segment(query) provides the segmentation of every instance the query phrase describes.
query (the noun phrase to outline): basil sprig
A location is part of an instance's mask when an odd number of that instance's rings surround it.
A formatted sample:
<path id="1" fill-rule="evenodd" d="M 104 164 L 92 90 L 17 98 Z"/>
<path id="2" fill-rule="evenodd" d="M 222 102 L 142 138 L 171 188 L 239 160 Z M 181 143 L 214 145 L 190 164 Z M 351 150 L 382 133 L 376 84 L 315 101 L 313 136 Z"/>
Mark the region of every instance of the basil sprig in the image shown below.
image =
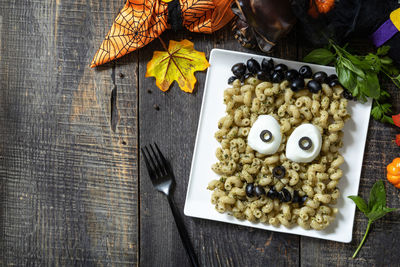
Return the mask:
<path id="1" fill-rule="evenodd" d="M 381 180 L 375 183 L 371 189 L 368 203 L 368 205 L 364 199 L 358 196 L 348 196 L 348 198 L 352 199 L 355 203 L 359 210 L 363 212 L 368 219 L 368 223 L 366 231 L 362 240 L 352 257 L 354 259 L 363 245 L 369 232 L 371 226 L 373 222 L 381 218 L 388 213 L 397 210 L 394 208 L 388 208 L 386 205 L 386 194 L 383 181 Z"/>
<path id="2" fill-rule="evenodd" d="M 381 88 L 378 75 L 382 74 L 392 80 L 395 85 L 400 88 L 400 71 L 394 66 L 391 58 L 387 56 L 390 46 L 383 46 L 377 49 L 376 54 L 370 53 L 364 56 L 353 55 L 347 51 L 345 47 L 341 47 L 330 41 L 329 49 L 322 48 L 316 49 L 309 53 L 304 59 L 304 61 L 314 63 L 325 65 L 334 62 L 340 83 L 352 93 L 352 95 L 362 102 L 367 101 L 367 97 L 373 98 L 374 102 L 371 114 L 374 119 L 382 122 L 393 123 L 391 116 L 392 105 L 386 101 L 391 95 Z"/>

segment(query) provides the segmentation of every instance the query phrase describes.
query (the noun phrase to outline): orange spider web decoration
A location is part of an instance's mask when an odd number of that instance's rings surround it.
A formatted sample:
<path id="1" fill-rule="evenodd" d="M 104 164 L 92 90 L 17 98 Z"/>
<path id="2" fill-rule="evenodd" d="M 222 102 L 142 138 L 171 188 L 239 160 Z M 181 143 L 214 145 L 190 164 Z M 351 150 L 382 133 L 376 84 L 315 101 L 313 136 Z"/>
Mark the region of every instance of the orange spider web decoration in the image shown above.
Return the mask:
<path id="1" fill-rule="evenodd" d="M 162 32 L 170 28 L 168 21 L 168 1 L 152 0 L 128 0 L 125 5 L 116 18 L 111 28 L 94 57 L 90 67 L 98 66 L 118 58 L 144 46 L 160 36 Z M 182 25 L 189 30 L 193 32 L 206 33 L 211 33 L 221 28 L 232 19 L 234 15 L 230 9 L 230 5 L 233 0 L 179 0 L 182 17 Z"/>

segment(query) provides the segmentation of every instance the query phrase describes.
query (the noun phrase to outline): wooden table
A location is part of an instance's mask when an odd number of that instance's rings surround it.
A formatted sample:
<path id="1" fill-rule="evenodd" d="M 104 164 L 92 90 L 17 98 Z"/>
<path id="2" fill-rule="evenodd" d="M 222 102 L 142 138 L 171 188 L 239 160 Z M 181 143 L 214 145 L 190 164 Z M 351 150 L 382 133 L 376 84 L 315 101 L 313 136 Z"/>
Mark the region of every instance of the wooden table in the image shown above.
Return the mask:
<path id="1" fill-rule="evenodd" d="M 176 84 L 165 94 L 156 87 L 154 78 L 145 78 L 146 65 L 155 50 L 163 50 L 160 42 L 156 40 L 144 48 L 110 64 L 91 70 L 88 65 L 125 1 L 119 0 L 95 1 L 15 1 L 0 1 L 0 248 L 0 265 L 19 266 L 124 266 L 188 266 L 188 261 L 166 200 L 153 189 L 139 154 L 139 147 L 155 140 L 171 161 L 178 181 L 174 197 L 179 209 L 183 209 L 206 72 L 197 73 L 198 83 L 197 90 L 192 94 L 183 93 Z M 364 247 L 354 261 L 351 256 L 361 239 L 367 224 L 363 215 L 357 211 L 352 243 L 346 244 L 260 230 L 186 217 L 184 219 L 196 251 L 203 266 L 358 266 L 399 266 L 399 213 L 393 213 L 375 223 Z M 385 165 L 398 155 L 400 150 L 392 141 L 400 130 L 371 120 L 361 177 L 360 194 L 365 197 L 374 182 L 385 177 Z M 233 39 L 229 27 L 211 35 L 193 34 L 187 32 L 163 34 L 163 40 L 190 38 L 197 49 L 209 55 L 211 48 L 222 48 L 247 52 Z M 299 61 L 311 48 L 294 30 L 270 55 Z M 389 206 L 400 208 L 399 191 L 386 183 Z M 398 89 L 390 87 L 397 112 L 400 106 Z M 366 48 L 361 42 L 357 42 L 358 48 Z"/>

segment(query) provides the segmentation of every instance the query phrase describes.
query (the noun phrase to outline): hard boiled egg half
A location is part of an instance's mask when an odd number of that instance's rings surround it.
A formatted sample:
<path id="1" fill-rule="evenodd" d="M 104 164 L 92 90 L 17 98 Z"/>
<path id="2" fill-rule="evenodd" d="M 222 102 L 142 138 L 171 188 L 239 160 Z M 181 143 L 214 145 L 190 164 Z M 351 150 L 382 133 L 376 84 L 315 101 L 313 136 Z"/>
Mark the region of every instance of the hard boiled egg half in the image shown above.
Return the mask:
<path id="1" fill-rule="evenodd" d="M 276 153 L 281 143 L 282 139 L 282 135 L 280 129 L 280 125 L 274 117 L 270 115 L 260 115 L 254 123 L 250 130 L 248 137 L 248 145 L 254 150 L 262 154 L 269 155 Z"/>
<path id="2" fill-rule="evenodd" d="M 302 124 L 295 129 L 290 136 L 287 142 L 286 149 L 286 156 L 289 160 L 300 163 L 307 163 L 313 161 L 319 154 L 321 149 L 322 143 L 322 137 L 320 132 L 318 128 L 311 124 Z"/>

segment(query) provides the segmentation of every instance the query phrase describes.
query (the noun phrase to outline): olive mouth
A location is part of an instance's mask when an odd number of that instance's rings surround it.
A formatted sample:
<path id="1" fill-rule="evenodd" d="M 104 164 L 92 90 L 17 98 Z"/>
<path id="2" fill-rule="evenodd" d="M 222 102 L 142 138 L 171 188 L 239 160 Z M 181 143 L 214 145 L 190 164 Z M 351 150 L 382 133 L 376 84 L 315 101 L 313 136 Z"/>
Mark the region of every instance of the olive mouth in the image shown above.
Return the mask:
<path id="1" fill-rule="evenodd" d="M 286 173 L 286 169 L 282 166 L 278 166 L 274 168 L 272 172 L 274 177 L 280 179 L 284 177 Z"/>

